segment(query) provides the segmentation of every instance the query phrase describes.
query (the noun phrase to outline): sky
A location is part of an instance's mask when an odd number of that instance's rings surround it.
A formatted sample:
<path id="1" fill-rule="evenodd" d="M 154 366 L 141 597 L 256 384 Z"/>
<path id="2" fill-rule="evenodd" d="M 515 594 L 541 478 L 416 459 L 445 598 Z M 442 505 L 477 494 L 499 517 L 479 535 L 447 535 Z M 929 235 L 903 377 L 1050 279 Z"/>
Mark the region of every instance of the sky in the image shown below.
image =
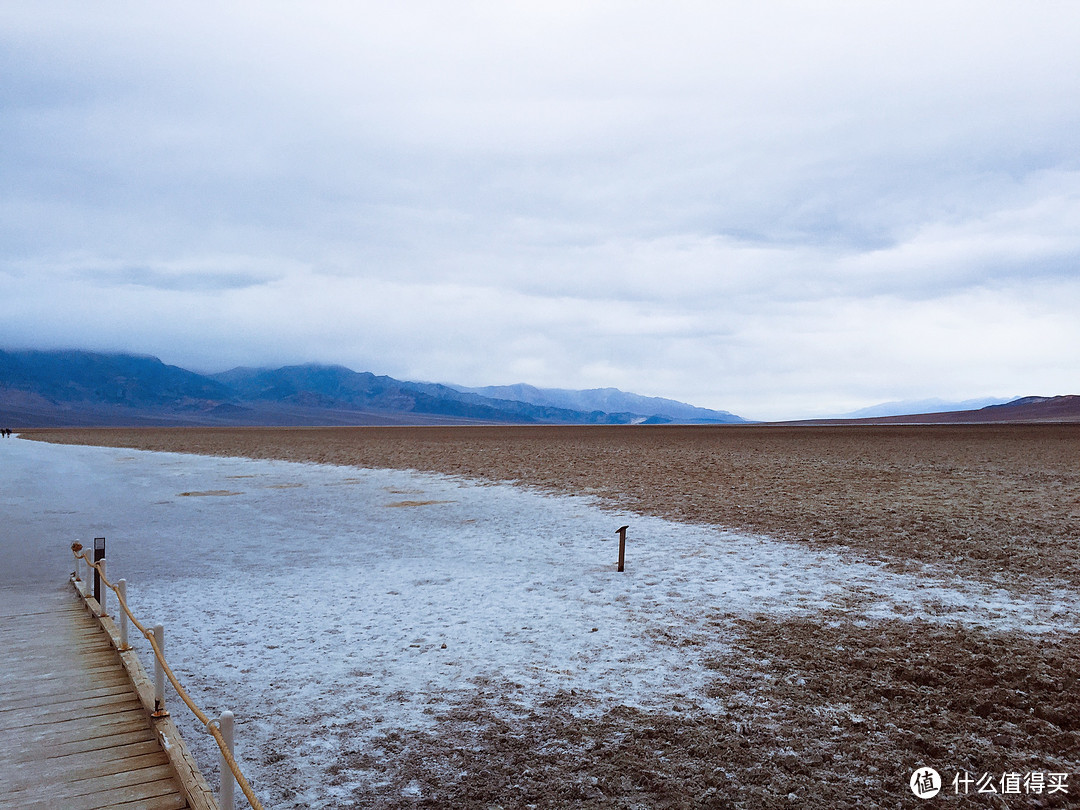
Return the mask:
<path id="1" fill-rule="evenodd" d="M 405 379 L 479 386 L 525 382 L 542 387 L 622 389 L 769 420 L 841 413 L 888 400 L 1080 394 L 1080 4 L 1068 2 L 710 2 L 92 3 L 0 1 L 0 346 L 139 352 L 197 371 L 321 361 Z"/>

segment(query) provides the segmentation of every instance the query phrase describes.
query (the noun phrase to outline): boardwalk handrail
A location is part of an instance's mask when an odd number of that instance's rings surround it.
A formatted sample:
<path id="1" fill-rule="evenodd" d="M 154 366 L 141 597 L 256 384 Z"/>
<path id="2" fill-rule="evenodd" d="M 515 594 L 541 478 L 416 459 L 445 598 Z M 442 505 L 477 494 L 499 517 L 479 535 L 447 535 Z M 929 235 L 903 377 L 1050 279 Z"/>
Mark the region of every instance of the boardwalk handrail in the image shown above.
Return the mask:
<path id="1" fill-rule="evenodd" d="M 181 699 L 214 739 L 221 752 L 222 759 L 232 773 L 253 810 L 265 810 L 241 771 L 219 726 L 219 721 L 211 718 L 197 706 L 184 689 L 166 661 L 153 629 L 148 629 L 138 621 L 128 606 L 125 597 L 119 588 L 106 579 L 104 567 L 90 559 L 85 552 L 81 553 L 82 545 L 76 542 L 72 544 L 71 549 L 76 560 L 83 560 L 96 571 L 102 583 L 116 594 L 119 604 L 131 622 L 149 642 L 159 665 Z"/>

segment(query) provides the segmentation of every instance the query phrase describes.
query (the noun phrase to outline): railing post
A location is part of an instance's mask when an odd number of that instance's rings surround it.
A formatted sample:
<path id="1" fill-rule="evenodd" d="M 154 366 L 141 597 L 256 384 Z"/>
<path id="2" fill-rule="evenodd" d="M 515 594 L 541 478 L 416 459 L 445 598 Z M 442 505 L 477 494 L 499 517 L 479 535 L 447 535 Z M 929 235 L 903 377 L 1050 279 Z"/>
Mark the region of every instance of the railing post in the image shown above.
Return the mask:
<path id="1" fill-rule="evenodd" d="M 100 592 L 99 602 L 100 608 L 100 612 L 99 617 L 108 617 L 107 607 L 106 607 L 108 588 L 107 586 L 99 588 Z M 106 566 L 106 562 L 105 558 L 102 558 L 99 563 L 100 576 L 107 579 Z"/>
<path id="2" fill-rule="evenodd" d="M 119 617 L 120 645 L 119 649 L 123 651 L 131 649 L 128 639 L 128 619 L 126 610 L 123 608 L 127 601 L 126 579 L 122 578 L 117 582 L 117 588 L 119 597 L 122 602 L 119 607 Z"/>
<path id="3" fill-rule="evenodd" d="M 234 798 L 234 792 L 235 778 L 225 759 L 224 752 L 220 757 L 220 778 L 219 801 L 220 810 L 234 810 L 235 805 Z M 222 712 L 218 724 L 226 747 L 231 755 L 234 751 L 234 714 L 227 710 Z"/>
<path id="4" fill-rule="evenodd" d="M 152 717 L 162 717 L 169 716 L 169 712 L 165 709 L 164 700 L 164 683 L 165 679 L 164 670 L 160 658 L 155 654 L 155 681 L 154 710 L 151 714 Z M 164 657 L 165 647 L 163 625 L 159 624 L 153 628 L 154 638 L 161 656 Z"/>

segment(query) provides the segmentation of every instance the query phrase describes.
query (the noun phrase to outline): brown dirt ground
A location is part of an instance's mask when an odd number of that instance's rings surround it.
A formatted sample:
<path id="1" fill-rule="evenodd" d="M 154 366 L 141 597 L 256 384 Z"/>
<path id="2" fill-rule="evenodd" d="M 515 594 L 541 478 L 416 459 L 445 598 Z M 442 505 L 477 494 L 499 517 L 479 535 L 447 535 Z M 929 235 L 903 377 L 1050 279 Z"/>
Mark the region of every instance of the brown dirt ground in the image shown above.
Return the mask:
<path id="1" fill-rule="evenodd" d="M 442 716 L 437 733 L 386 736 L 375 750 L 347 752 L 328 777 L 343 784 L 378 775 L 355 794 L 360 805 L 384 807 L 780 808 L 907 807 L 1080 807 L 1080 639 L 1069 631 L 1043 635 L 997 633 L 921 620 L 869 621 L 853 610 L 799 618 L 715 616 L 716 626 L 732 651 L 719 657 L 689 637 L 679 642 L 718 673 L 711 694 L 727 707 L 723 716 L 696 711 L 692 699 L 661 714 L 623 708 L 585 721 L 567 711 L 584 696 L 554 695 L 540 711 L 514 713 L 507 685 L 492 681 L 474 701 Z M 62 430 L 26 431 L 25 436 L 49 441 L 435 471 L 494 481 L 512 481 L 550 491 L 591 494 L 619 507 L 687 522 L 712 524 L 802 542 L 841 546 L 900 570 L 934 570 L 1000 584 L 1018 593 L 1053 585 L 1080 590 L 1080 425 L 966 425 L 962 426 L 698 427 L 532 427 Z M 921 802 L 906 786 L 913 768 L 932 764 L 950 780 L 954 773 L 1067 772 L 1069 793 L 953 796 L 951 785 L 933 802 Z"/>
<path id="2" fill-rule="evenodd" d="M 928 807 L 908 790 L 907 781 L 916 768 L 933 765 L 945 776 L 946 788 L 939 802 L 975 807 L 1077 807 L 1080 706 L 1076 669 L 1080 647 L 1074 637 L 1030 639 L 1014 635 L 976 633 L 922 621 L 893 620 L 866 625 L 835 615 L 782 621 L 766 616 L 739 619 L 739 640 L 730 654 L 707 660 L 719 677 L 710 692 L 726 704 L 720 715 L 698 711 L 691 697 L 674 703 L 669 712 L 645 712 L 625 706 L 596 718 L 579 719 L 569 713 L 587 699 L 565 692 L 551 697 L 539 710 L 517 711 L 507 684 L 487 683 L 473 701 L 441 716 L 434 733 L 386 735 L 375 750 L 349 750 L 347 734 L 330 781 L 347 779 L 353 771 L 372 771 L 390 780 L 390 790 L 357 789 L 358 803 L 379 795 L 378 807 L 779 808 Z M 975 780 L 986 774 L 1045 772 L 1068 773 L 1069 795 L 956 796 L 951 778 L 964 770 Z M 403 789 L 413 780 L 423 787 L 423 799 L 403 796 Z"/>

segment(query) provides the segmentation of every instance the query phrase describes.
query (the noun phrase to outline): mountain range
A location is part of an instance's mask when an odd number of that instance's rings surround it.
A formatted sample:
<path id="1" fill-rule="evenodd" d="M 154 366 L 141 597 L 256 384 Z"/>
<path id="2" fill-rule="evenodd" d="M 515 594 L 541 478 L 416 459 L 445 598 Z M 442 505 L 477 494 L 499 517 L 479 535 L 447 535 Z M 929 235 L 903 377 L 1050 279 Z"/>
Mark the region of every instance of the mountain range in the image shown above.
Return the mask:
<path id="1" fill-rule="evenodd" d="M 729 412 L 700 408 L 670 399 L 646 397 L 612 388 L 585 390 L 543 389 L 524 384 L 478 388 L 423 382 L 408 382 L 334 365 L 307 364 L 274 368 L 237 368 L 217 374 L 199 374 L 147 356 L 79 351 L 0 350 L 0 426 L 15 428 L 62 426 L 424 425 L 437 424 L 736 424 L 748 421 Z M 836 419 L 803 420 L 800 424 L 866 424 L 1080 422 L 1080 396 L 1034 397 L 1000 401 L 889 403 Z"/>
<path id="2" fill-rule="evenodd" d="M 484 389 L 470 389 L 434 383 L 408 382 L 337 366 L 311 364 L 275 368 L 237 368 L 217 374 L 201 374 L 166 364 L 155 357 L 78 351 L 0 350 L 0 423 L 11 427 L 153 425 L 332 425 L 513 423 L 518 424 L 589 424 L 738 423 L 746 421 L 728 412 L 707 410 L 671 400 L 645 397 L 612 389 L 592 391 L 544 390 L 526 386 Z"/>

